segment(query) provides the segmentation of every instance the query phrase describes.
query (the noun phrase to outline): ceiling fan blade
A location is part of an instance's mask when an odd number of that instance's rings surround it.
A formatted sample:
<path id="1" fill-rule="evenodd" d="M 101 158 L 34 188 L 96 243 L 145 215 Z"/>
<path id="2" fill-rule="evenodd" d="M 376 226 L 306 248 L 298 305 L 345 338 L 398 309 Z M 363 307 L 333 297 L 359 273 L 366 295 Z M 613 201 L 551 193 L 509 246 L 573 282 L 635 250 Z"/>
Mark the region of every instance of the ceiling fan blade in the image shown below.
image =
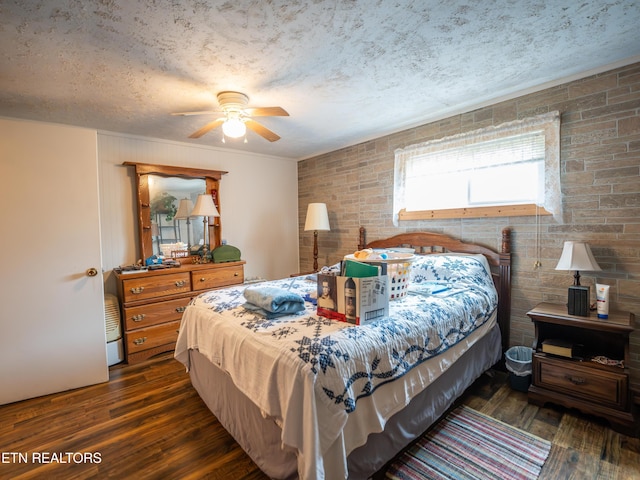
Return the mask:
<path id="1" fill-rule="evenodd" d="M 218 119 L 216 120 L 208 123 L 200 129 L 190 135 L 189 138 L 198 138 L 209 132 L 209 131 L 214 129 L 218 127 L 223 124 L 224 120 L 225 119 Z"/>
<path id="2" fill-rule="evenodd" d="M 176 116 L 191 116 L 196 115 L 211 114 L 215 114 L 224 113 L 222 112 L 218 110 L 219 111 L 204 111 L 184 112 L 179 112 L 171 113 L 171 115 Z"/>
<path id="3" fill-rule="evenodd" d="M 245 122 L 246 127 L 250 129 L 256 133 L 260 135 L 269 141 L 272 142 L 279 140 L 280 138 L 279 136 L 265 127 L 259 123 L 248 118 Z"/>
<path id="4" fill-rule="evenodd" d="M 245 113 L 249 116 L 289 116 L 288 112 L 280 107 L 252 107 L 244 109 Z"/>

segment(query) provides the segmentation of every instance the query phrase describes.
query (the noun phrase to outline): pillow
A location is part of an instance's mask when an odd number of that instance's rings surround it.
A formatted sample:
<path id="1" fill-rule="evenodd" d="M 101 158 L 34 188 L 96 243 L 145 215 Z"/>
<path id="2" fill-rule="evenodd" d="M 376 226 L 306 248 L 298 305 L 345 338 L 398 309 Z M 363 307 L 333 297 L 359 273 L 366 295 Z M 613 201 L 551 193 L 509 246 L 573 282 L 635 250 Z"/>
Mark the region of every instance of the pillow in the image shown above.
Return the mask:
<path id="1" fill-rule="evenodd" d="M 450 253 L 439 253 L 435 254 L 416 255 L 417 259 L 412 263 L 410 271 L 410 281 L 415 283 L 439 281 L 454 283 L 460 282 L 464 283 L 471 280 L 475 283 L 482 277 L 491 279 L 491 273 L 488 261 L 484 255 L 478 254 Z"/>

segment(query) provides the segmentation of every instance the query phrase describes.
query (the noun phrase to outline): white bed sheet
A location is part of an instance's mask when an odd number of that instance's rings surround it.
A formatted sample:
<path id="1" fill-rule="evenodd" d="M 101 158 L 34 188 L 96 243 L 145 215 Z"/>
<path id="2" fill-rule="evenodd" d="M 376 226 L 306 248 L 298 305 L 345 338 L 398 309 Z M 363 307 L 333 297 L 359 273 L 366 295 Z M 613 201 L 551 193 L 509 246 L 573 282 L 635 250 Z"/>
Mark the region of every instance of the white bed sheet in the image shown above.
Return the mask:
<path id="1" fill-rule="evenodd" d="M 488 333 L 480 338 L 467 352 L 413 399 L 409 405 L 394 415 L 387 421 L 383 432 L 369 434 L 365 444 L 352 451 L 348 458 L 349 480 L 367 480 L 412 441 L 417 438 L 449 409 L 457 398 L 485 371 L 501 358 L 501 335 L 497 323 Z M 281 447 L 281 430 L 272 419 L 264 418 L 257 406 L 235 387 L 229 375 L 218 368 L 196 350 L 190 350 L 191 369 L 189 373 L 194 387 L 213 414 L 252 459 L 271 479 L 292 480 L 299 479 L 295 449 Z M 346 422 L 358 421 L 354 415 Z M 330 469 L 326 478 L 332 478 Z M 331 459 L 327 458 L 324 463 L 329 464 Z"/>

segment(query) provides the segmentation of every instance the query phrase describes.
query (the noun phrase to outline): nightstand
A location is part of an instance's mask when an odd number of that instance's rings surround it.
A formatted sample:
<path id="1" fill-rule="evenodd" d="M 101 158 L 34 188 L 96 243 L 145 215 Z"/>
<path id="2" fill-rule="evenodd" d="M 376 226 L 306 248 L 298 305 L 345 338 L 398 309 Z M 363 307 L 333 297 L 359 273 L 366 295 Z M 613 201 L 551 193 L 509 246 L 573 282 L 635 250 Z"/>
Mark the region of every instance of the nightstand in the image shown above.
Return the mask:
<path id="1" fill-rule="evenodd" d="M 585 413 L 606 418 L 614 430 L 633 436 L 638 435 L 638 427 L 635 422 L 629 387 L 629 375 L 627 367 L 629 360 L 629 335 L 633 330 L 634 314 L 626 312 L 611 312 L 606 320 L 598 319 L 594 312 L 591 316 L 576 316 L 567 314 L 567 306 L 542 302 L 527 313 L 535 325 L 535 334 L 532 383 L 528 392 L 528 402 L 541 406 L 548 402 L 579 410 Z M 571 357 L 542 352 L 544 341 L 564 342 L 573 345 L 573 353 Z M 599 356 L 624 363 L 624 367 L 597 363 L 591 359 Z"/>

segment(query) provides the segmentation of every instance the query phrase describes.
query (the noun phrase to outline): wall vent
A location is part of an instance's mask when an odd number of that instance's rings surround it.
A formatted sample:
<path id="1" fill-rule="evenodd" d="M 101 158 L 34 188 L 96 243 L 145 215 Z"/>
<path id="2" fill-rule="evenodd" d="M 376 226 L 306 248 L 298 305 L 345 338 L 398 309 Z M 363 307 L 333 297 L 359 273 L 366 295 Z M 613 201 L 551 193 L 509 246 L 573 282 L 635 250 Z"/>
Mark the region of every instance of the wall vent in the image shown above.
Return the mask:
<path id="1" fill-rule="evenodd" d="M 105 318 L 107 342 L 111 342 L 120 339 L 122 335 L 121 328 L 119 302 L 116 296 L 111 294 L 105 294 Z"/>

